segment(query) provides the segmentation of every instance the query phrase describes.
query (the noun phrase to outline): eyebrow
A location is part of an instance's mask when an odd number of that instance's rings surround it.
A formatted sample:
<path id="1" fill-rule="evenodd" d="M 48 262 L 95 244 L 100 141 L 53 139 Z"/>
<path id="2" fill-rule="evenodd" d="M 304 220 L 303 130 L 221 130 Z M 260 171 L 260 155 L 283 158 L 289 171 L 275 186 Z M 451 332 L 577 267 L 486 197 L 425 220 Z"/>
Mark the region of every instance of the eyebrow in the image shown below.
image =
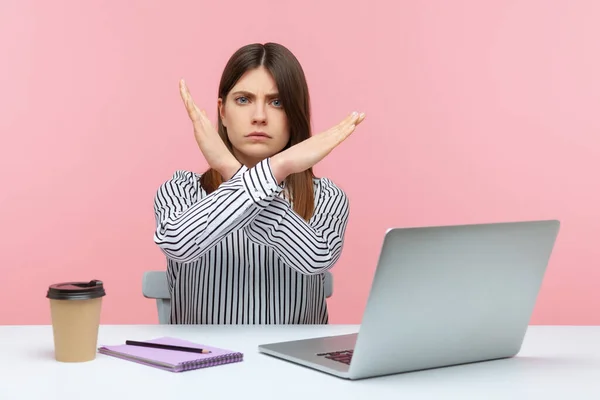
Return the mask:
<path id="1" fill-rule="evenodd" d="M 256 97 L 255 94 L 252 93 L 248 91 L 243 90 L 239 90 L 239 91 L 234 92 L 230 95 L 234 96 L 237 95 L 242 95 L 246 97 L 254 98 Z M 273 93 L 269 93 L 265 96 L 268 98 L 274 98 L 279 97 L 279 93 L 275 92 L 271 92 Z"/>

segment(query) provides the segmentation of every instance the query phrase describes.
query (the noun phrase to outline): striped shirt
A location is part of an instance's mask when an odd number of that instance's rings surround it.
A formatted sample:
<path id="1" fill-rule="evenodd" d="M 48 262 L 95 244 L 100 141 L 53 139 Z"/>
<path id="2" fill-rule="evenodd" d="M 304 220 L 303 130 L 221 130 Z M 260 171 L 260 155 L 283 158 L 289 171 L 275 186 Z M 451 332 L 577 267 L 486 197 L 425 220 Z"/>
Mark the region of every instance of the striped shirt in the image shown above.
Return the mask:
<path id="1" fill-rule="evenodd" d="M 158 188 L 154 202 L 156 225 L 154 240 L 167 257 L 167 279 L 171 296 L 171 324 L 328 324 L 328 312 L 324 289 L 324 272 L 332 267 L 341 255 L 349 211 L 347 195 L 328 178 L 314 178 L 315 208 L 313 217 L 307 222 L 293 210 L 284 183 L 278 184 L 272 174 L 269 157 L 252 168 L 242 166 L 231 179 L 221 184 L 218 189 L 208 195 L 200 185 L 198 173 L 180 170 Z"/>

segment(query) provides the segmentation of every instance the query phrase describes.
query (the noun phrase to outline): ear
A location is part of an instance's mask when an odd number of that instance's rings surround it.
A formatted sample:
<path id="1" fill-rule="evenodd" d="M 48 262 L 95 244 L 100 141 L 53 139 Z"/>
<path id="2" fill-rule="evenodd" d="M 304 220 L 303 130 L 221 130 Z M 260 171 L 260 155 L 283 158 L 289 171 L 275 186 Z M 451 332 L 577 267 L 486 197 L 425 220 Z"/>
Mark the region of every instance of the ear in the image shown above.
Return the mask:
<path id="1" fill-rule="evenodd" d="M 225 109 L 225 105 L 222 99 L 220 97 L 218 100 L 218 110 L 221 121 L 223 126 L 226 127 Z"/>

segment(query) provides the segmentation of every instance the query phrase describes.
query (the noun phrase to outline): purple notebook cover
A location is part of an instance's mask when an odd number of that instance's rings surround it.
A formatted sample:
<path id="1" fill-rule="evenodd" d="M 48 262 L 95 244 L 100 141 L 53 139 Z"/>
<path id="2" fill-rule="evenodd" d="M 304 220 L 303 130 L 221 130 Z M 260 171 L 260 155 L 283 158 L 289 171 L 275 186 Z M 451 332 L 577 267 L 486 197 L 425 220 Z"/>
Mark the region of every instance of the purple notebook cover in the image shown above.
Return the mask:
<path id="1" fill-rule="evenodd" d="M 179 372 L 243 361 L 243 353 L 220 348 L 195 343 L 181 339 L 169 337 L 163 337 L 146 341 L 148 342 L 206 349 L 212 353 L 204 354 L 160 349 L 129 345 L 124 344 L 120 345 L 106 346 L 106 345 L 99 347 L 98 352 L 107 355 L 154 367 L 174 372 Z"/>

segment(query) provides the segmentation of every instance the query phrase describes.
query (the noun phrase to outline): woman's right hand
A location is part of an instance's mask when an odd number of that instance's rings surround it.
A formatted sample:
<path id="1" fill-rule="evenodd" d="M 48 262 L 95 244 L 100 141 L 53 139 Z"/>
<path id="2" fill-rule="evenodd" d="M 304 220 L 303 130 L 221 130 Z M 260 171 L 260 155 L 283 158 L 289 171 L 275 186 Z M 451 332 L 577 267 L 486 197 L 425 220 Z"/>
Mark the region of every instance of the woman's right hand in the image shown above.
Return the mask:
<path id="1" fill-rule="evenodd" d="M 229 150 L 208 118 L 204 110 L 200 111 L 194 102 L 188 89 L 182 78 L 179 85 L 180 89 L 180 94 L 193 125 L 195 138 L 199 147 L 210 167 L 217 171 L 227 180 L 242 166 Z"/>
<path id="2" fill-rule="evenodd" d="M 273 174 L 278 183 L 282 182 L 288 175 L 301 172 L 312 167 L 324 158 L 336 147 L 352 134 L 356 128 L 365 118 L 365 113 L 352 113 L 337 125 L 322 133 L 313 136 L 271 157 L 271 166 Z"/>

